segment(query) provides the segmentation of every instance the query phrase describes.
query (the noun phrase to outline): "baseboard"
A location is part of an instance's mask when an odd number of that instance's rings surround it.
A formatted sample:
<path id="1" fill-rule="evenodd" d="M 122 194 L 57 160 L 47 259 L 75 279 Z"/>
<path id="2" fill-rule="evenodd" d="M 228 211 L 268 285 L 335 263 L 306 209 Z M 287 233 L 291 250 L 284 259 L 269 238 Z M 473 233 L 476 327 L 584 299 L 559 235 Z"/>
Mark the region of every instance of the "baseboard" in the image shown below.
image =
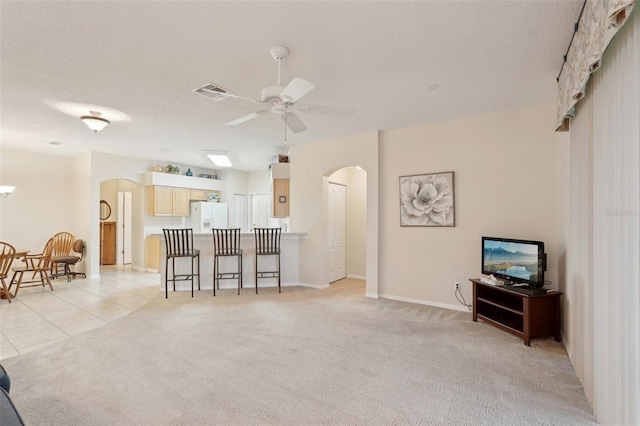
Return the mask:
<path id="1" fill-rule="evenodd" d="M 294 284 L 295 285 L 299 286 L 308 287 L 316 289 L 327 289 L 331 286 L 328 284 L 321 285 L 308 283 L 299 282 Z"/>
<path id="2" fill-rule="evenodd" d="M 151 268 L 146 268 L 146 272 L 156 273 L 160 273 L 160 270 L 155 269 Z M 144 272 L 144 269 L 143 270 Z"/>
<path id="3" fill-rule="evenodd" d="M 147 270 L 147 268 L 146 267 L 136 266 L 132 265 L 131 268 L 132 269 L 137 271 L 146 272 Z"/>
<path id="4" fill-rule="evenodd" d="M 438 302 L 433 302 L 419 299 L 409 298 L 394 295 L 380 294 L 379 296 L 382 298 L 393 300 L 418 304 L 436 307 L 465 312 L 470 312 L 466 306 L 462 306 L 446 304 Z"/>
<path id="5" fill-rule="evenodd" d="M 365 293 L 365 295 L 366 297 L 378 299 L 379 297 L 380 296 L 376 293 Z"/>
<path id="6" fill-rule="evenodd" d="M 89 276 L 89 279 L 94 280 L 99 280 L 100 278 L 100 274 L 93 274 Z"/>
<path id="7" fill-rule="evenodd" d="M 348 274 L 347 277 L 347 278 L 354 279 L 362 280 L 366 280 L 366 276 L 352 274 Z"/>
<path id="8" fill-rule="evenodd" d="M 318 289 L 325 289 L 329 288 L 329 285 L 319 285 L 307 283 L 299 282 L 283 282 L 280 287 L 292 287 L 297 286 L 308 287 Z M 221 289 L 237 289 L 237 282 L 234 281 L 230 283 L 221 283 L 220 286 Z M 277 283 L 265 283 L 259 282 L 259 288 L 272 288 L 277 287 Z M 255 288 L 255 283 L 250 284 L 244 283 L 243 289 L 251 288 Z"/>

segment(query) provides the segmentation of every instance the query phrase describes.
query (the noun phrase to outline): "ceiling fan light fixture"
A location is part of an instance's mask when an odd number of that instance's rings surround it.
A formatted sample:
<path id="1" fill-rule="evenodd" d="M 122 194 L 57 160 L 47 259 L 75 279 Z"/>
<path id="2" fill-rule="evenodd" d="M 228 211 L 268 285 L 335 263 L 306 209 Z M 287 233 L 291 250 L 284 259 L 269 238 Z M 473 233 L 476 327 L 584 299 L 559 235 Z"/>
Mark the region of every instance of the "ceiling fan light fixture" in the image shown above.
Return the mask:
<path id="1" fill-rule="evenodd" d="M 231 167 L 232 165 L 229 153 L 225 152 L 214 152 L 206 154 L 209 158 L 216 166 L 221 167 Z"/>
<path id="2" fill-rule="evenodd" d="M 103 130 L 106 126 L 110 124 L 110 121 L 101 117 L 100 118 L 101 113 L 93 111 L 89 111 L 91 115 L 85 116 L 80 116 L 81 120 L 92 130 L 96 133 L 99 131 Z"/>

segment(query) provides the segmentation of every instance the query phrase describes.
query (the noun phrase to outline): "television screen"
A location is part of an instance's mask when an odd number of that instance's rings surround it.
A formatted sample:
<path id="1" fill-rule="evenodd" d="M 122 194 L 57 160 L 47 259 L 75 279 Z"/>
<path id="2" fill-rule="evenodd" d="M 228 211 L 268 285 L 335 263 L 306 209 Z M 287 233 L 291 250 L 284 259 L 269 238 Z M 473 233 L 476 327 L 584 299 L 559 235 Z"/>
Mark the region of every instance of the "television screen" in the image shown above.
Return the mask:
<path id="1" fill-rule="evenodd" d="M 482 237 L 482 274 L 493 275 L 499 278 L 512 282 L 529 284 L 534 287 L 542 287 L 544 283 L 544 272 L 546 268 L 545 262 L 544 243 L 539 241 L 534 241 L 487 237 Z"/>

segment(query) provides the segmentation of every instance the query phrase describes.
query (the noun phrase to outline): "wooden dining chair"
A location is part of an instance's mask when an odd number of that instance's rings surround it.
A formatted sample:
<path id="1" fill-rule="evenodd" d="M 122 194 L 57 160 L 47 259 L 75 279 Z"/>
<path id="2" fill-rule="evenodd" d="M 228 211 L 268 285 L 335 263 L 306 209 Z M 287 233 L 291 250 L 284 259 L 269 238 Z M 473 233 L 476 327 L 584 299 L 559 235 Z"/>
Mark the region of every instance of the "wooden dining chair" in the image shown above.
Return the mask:
<path id="1" fill-rule="evenodd" d="M 14 297 L 17 297 L 20 287 L 30 287 L 41 286 L 44 288 L 47 284 L 53 292 L 53 287 L 50 278 L 50 272 L 52 267 L 51 262 L 51 254 L 53 250 L 54 243 L 54 239 L 50 238 L 46 244 L 42 252 L 38 254 L 26 254 L 22 259 L 24 266 L 16 267 L 11 268 L 13 275 L 9 287 L 9 291 L 14 284 L 16 287 Z M 32 273 L 32 279 L 24 281 L 24 273 Z M 39 278 L 35 279 L 37 275 Z"/>
<path id="2" fill-rule="evenodd" d="M 0 290 L 2 293 L 1 297 L 7 299 L 10 304 L 11 302 L 11 295 L 5 281 L 7 279 L 15 254 L 16 250 L 13 246 L 9 244 L 4 242 L 0 242 L 0 282 L 2 286 Z"/>
<path id="3" fill-rule="evenodd" d="M 168 298 L 168 282 L 173 281 L 173 289 L 175 292 L 175 282 L 191 280 L 191 295 L 193 298 L 194 292 L 194 277 L 197 277 L 198 285 L 198 290 L 200 290 L 200 265 L 199 250 L 193 248 L 193 229 L 188 228 L 184 229 L 163 229 L 166 250 L 165 271 L 165 298 Z M 176 274 L 175 263 L 175 258 L 190 258 L 191 268 L 190 274 Z M 169 262 L 172 266 L 172 274 L 169 278 Z M 194 261 L 197 265 L 197 271 L 194 271 Z"/>
<path id="4" fill-rule="evenodd" d="M 53 241 L 53 247 L 51 255 L 51 266 L 52 264 L 51 278 L 54 279 L 61 276 L 66 276 L 65 259 L 70 256 L 75 239 L 74 235 L 69 232 L 59 232 L 52 237 Z M 70 281 L 70 277 L 67 275 L 68 281 Z"/>
<path id="5" fill-rule="evenodd" d="M 255 264 L 255 275 L 256 295 L 258 292 L 258 278 L 277 278 L 278 282 L 278 290 L 281 294 L 280 261 L 280 255 L 281 251 L 280 246 L 281 228 L 254 228 L 256 249 Z M 274 256 L 276 259 L 276 265 L 274 270 L 260 271 L 259 268 L 258 258 L 261 256 Z"/>
<path id="6" fill-rule="evenodd" d="M 242 287 L 242 256 L 243 252 L 240 246 L 240 228 L 234 228 L 232 229 L 212 229 L 214 244 L 214 264 L 213 273 L 214 277 L 213 294 L 215 297 L 216 285 L 219 290 L 219 283 L 221 279 L 238 279 L 238 296 Z M 219 263 L 220 257 L 228 257 L 235 256 L 238 258 L 237 272 L 220 272 Z"/>

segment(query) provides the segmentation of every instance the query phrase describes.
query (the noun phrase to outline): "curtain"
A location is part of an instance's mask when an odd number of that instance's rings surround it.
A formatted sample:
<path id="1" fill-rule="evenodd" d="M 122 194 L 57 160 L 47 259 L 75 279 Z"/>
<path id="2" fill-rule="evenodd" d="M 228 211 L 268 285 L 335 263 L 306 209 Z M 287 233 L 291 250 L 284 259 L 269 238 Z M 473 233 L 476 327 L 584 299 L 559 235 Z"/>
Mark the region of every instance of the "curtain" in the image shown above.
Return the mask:
<path id="1" fill-rule="evenodd" d="M 568 352 L 599 422 L 606 424 L 640 424 L 640 14 L 637 10 L 606 52 L 600 71 L 594 75 L 571 125 L 570 146 L 571 181 L 570 185 L 571 217 L 566 291 Z"/>
<path id="2" fill-rule="evenodd" d="M 558 92 L 556 126 L 556 131 L 569 131 L 569 119 L 575 115 L 575 104 L 584 97 L 587 83 L 592 73 L 599 69 L 603 55 L 613 38 L 625 23 L 632 11 L 636 0 L 586 0 L 580 21 L 567 55 L 561 74 L 558 80 Z"/>

